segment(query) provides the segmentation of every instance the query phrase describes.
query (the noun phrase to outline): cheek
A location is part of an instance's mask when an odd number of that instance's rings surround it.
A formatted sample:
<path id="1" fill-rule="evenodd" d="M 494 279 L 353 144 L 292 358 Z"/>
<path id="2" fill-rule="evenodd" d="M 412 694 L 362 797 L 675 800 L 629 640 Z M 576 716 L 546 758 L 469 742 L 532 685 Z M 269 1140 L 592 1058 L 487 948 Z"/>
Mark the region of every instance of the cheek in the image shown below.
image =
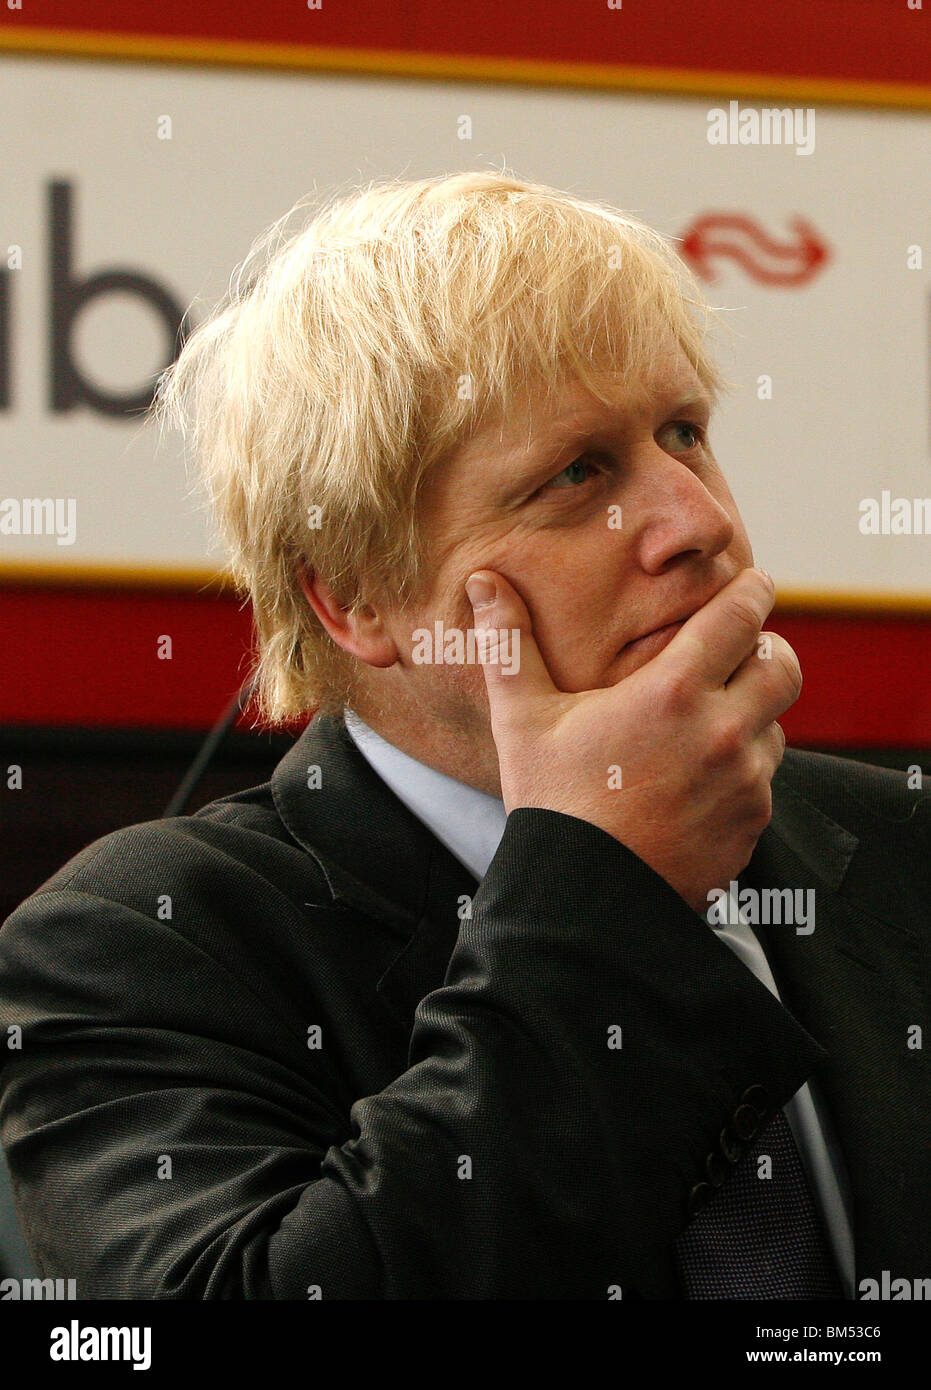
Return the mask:
<path id="1" fill-rule="evenodd" d="M 601 685 L 605 667 L 614 659 L 621 640 L 618 636 L 618 591 L 623 585 L 624 560 L 622 536 L 605 525 L 588 533 L 568 530 L 550 535 L 514 533 L 459 550 L 437 578 L 418 625 L 427 626 L 440 617 L 446 626 L 468 631 L 476 622 L 463 585 L 467 576 L 476 569 L 487 569 L 502 575 L 521 596 L 530 614 L 534 636 L 556 685 L 569 693 Z M 479 667 L 448 667 L 439 676 L 449 691 L 485 701 L 484 677 Z"/>
<path id="2" fill-rule="evenodd" d="M 531 609 L 535 639 L 556 686 L 567 694 L 596 688 L 603 684 L 606 670 L 615 659 L 622 640 L 619 636 L 618 591 L 609 567 L 603 565 L 590 577 L 578 568 L 566 565 L 561 582 L 540 592 Z"/>
<path id="3" fill-rule="evenodd" d="M 571 632 L 574 627 L 585 629 L 612 613 L 617 607 L 619 593 L 623 591 L 630 570 L 623 536 L 605 525 L 597 530 L 567 538 L 566 543 L 552 546 L 546 555 L 539 557 L 532 579 L 534 601 L 553 621 Z"/>

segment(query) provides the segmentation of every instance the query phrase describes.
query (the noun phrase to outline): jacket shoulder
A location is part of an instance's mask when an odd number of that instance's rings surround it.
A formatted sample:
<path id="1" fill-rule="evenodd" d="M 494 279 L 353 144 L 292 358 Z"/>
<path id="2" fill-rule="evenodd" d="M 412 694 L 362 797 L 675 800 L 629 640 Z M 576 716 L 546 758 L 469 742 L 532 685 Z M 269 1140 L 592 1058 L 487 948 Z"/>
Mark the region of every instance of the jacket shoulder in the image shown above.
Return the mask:
<path id="1" fill-rule="evenodd" d="M 931 776 L 917 768 L 910 772 L 867 763 L 849 758 L 788 747 L 773 782 L 774 792 L 800 796 L 837 822 L 858 834 L 866 833 L 876 821 L 896 823 L 912 822 L 915 830 L 931 833 Z"/>
<path id="2" fill-rule="evenodd" d="M 334 900 L 325 864 L 317 854 L 296 842 L 285 827 L 274 804 L 269 783 L 216 800 L 192 814 L 134 823 L 100 837 L 75 854 L 29 896 L 28 902 L 49 893 L 68 891 L 110 900 L 152 916 L 153 895 L 213 898 L 221 887 L 224 898 L 235 884 L 239 890 L 259 879 L 286 894 L 292 889 L 299 894 L 301 904 L 327 906 Z"/>
<path id="3" fill-rule="evenodd" d="M 241 1016 L 247 1005 L 233 1007 L 232 999 L 262 1003 L 266 1019 L 280 1018 L 291 1005 L 297 1013 L 318 990 L 346 934 L 347 910 L 334 902 L 325 864 L 287 834 L 264 787 L 210 804 L 193 815 L 132 824 L 100 838 L 75 855 L 10 914 L 0 928 L 0 1014 L 14 1008 L 14 998 L 67 1000 L 91 983 L 112 1018 L 121 1017 L 125 992 L 158 994 L 158 1007 L 174 1008 L 171 1027 L 179 1028 L 181 1017 L 196 1032 L 200 1010 L 208 1016 L 225 1007 Z"/>

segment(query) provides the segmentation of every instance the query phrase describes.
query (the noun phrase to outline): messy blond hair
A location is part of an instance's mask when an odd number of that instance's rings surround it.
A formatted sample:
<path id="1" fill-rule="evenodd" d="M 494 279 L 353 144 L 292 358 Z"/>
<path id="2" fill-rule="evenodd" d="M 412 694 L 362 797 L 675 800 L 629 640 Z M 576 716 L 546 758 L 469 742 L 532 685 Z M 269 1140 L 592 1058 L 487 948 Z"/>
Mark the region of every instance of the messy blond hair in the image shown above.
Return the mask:
<path id="1" fill-rule="evenodd" d="M 318 707 L 334 714 L 352 700 L 359 663 L 330 639 L 298 584 L 299 563 L 320 574 L 351 609 L 386 593 L 401 606 L 417 597 L 428 571 L 417 528 L 418 496 L 426 474 L 483 422 L 503 417 L 532 385 L 546 396 L 574 377 L 604 401 L 605 378 L 636 377 L 656 364 L 662 323 L 669 328 L 714 401 L 726 383 L 705 347 L 712 311 L 691 274 L 659 233 L 624 212 L 491 170 L 421 180 L 380 182 L 328 202 L 302 230 L 285 237 L 284 227 L 303 200 L 256 242 L 217 309 L 188 337 L 175 363 L 159 378 L 153 411 L 161 424 L 176 423 L 193 446 L 238 587 L 251 598 L 259 645 L 255 671 L 260 715 L 273 724 Z"/>

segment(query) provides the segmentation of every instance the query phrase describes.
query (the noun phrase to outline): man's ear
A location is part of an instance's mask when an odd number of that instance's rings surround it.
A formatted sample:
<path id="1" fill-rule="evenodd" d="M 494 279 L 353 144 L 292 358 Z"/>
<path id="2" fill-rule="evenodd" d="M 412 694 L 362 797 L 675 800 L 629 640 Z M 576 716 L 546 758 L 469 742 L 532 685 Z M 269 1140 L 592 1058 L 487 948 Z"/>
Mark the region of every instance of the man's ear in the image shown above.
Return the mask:
<path id="1" fill-rule="evenodd" d="M 332 639 L 344 650 L 367 664 L 382 668 L 391 666 L 398 659 L 399 651 L 377 612 L 369 604 L 353 614 L 350 605 L 342 604 L 331 588 L 321 576 L 302 562 L 298 562 L 297 575 L 301 589 L 317 617 Z"/>

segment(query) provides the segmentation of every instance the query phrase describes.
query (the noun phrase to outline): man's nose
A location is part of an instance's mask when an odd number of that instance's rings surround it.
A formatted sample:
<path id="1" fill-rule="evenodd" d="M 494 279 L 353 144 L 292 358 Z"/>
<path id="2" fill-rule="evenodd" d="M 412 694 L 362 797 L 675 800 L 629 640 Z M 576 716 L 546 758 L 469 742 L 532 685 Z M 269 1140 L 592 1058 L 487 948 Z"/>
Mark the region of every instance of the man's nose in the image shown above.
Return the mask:
<path id="1" fill-rule="evenodd" d="M 659 450 L 661 458 L 657 460 L 655 451 L 649 466 L 644 459 L 642 505 L 637 508 L 638 532 L 636 539 L 640 563 L 647 572 L 657 574 L 664 572 L 678 558 L 690 554 L 696 557 L 711 558 L 727 549 L 734 537 L 735 529 L 731 516 L 690 467 Z"/>

